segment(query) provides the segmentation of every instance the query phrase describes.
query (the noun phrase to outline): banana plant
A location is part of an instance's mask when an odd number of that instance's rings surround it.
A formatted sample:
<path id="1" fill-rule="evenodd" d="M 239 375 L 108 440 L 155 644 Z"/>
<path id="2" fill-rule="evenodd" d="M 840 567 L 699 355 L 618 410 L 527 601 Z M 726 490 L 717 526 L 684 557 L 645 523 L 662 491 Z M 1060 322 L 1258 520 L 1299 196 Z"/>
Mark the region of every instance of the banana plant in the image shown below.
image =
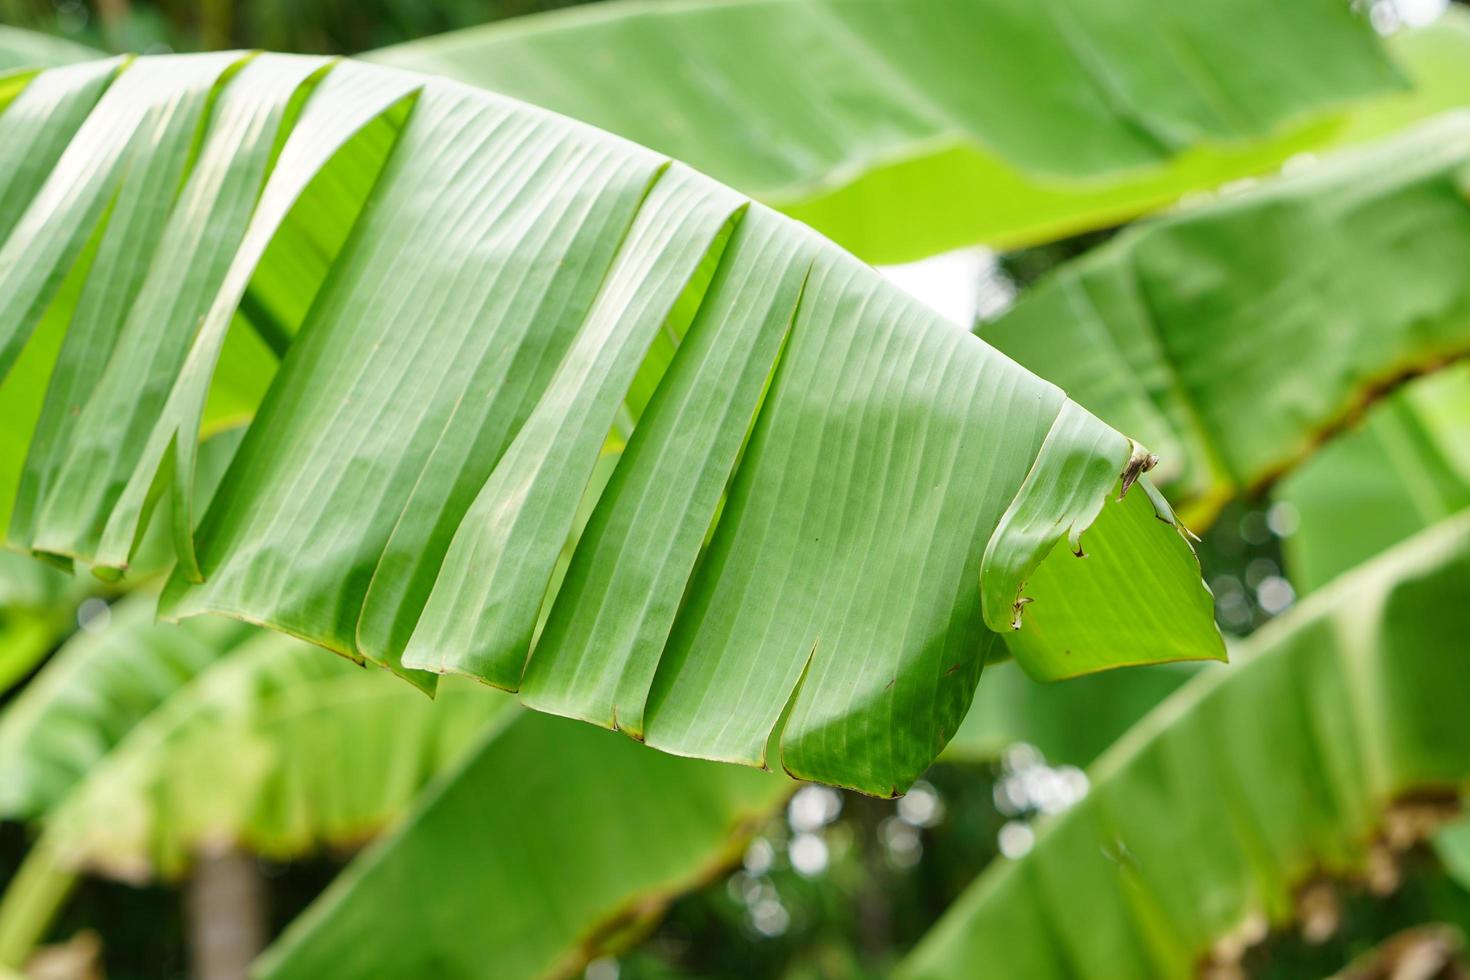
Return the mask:
<path id="1" fill-rule="evenodd" d="M 449 672 L 519 691 L 530 706 L 619 729 L 668 752 L 761 766 L 778 724 L 780 763 L 795 775 L 891 796 L 920 774 L 960 724 L 985 658 L 1003 642 L 1036 676 L 1061 677 L 1127 663 L 1223 656 L 1190 545 L 1145 476 L 1153 457 L 810 231 L 666 159 L 552 114 L 453 83 L 347 61 L 224 54 L 87 63 L 37 74 L 1 114 L 6 242 L 0 252 L 0 371 L 30 399 L 36 432 L 15 485 L 10 542 L 39 554 L 121 575 L 155 510 L 172 528 L 179 563 L 161 597 L 166 616 L 220 613 L 264 624 L 396 671 L 424 689 Z M 198 438 L 245 397 L 251 379 L 263 390 L 259 407 L 207 511 L 191 490 Z M 275 374 L 239 369 L 276 354 Z"/>
<path id="2" fill-rule="evenodd" d="M 1154 458 L 1037 380 L 884 287 L 868 270 L 800 227 L 663 158 L 504 99 L 390 70 L 310 59 L 227 55 L 102 62 L 1 81 L 0 260 L 0 395 L 37 434 L 3 480 L 13 542 L 59 563 L 87 563 L 106 576 L 130 570 L 149 517 L 171 529 L 181 564 L 164 593 L 170 615 L 215 612 L 273 626 L 435 687 L 434 673 L 463 673 L 520 691 L 529 705 L 619 729 L 674 752 L 763 765 L 770 740 L 791 770 L 875 793 L 896 793 L 936 754 L 964 713 L 981 666 L 1005 641 L 1032 674 L 1061 678 L 1130 660 L 1204 659 L 1220 651 L 1188 547 L 1146 476 Z M 529 751 L 468 765 L 299 925 L 265 970 L 307 976 L 368 952 L 352 945 L 444 852 L 442 838 L 499 813 L 484 786 L 533 769 Z M 218 499 L 207 506 L 190 490 L 200 434 L 255 416 Z M 1169 171 L 1203 123 L 1152 108 L 1140 118 L 1126 85 L 1105 101 L 1165 148 L 1139 163 Z M 562 966 L 568 938 L 630 895 L 587 888 L 589 899 L 506 972 Z M 558 726 L 647 767 L 690 766 L 576 725 L 520 714 L 529 730 Z M 688 880 L 689 857 L 729 838 L 724 824 L 671 865 L 652 860 L 655 892 Z M 1340 9 L 1321 3 L 1281 17 L 1325 16 L 1346 51 L 1372 51 Z M 539 826 L 513 812 L 479 851 L 486 864 Z M 1452 226 L 1443 174 L 1401 193 Z M 1171 189 L 1080 212 L 1077 228 L 1179 193 Z M 446 907 L 438 947 L 463 940 L 470 897 Z M 1455 127 L 1446 123 L 1416 144 L 1426 160 L 1450 160 Z M 985 161 L 979 126 L 965 118 L 940 134 Z M 880 167 L 835 193 L 868 195 L 893 174 Z M 1167 937 L 1153 962 L 1175 966 L 1186 944 Z M 1045 173 L 1048 165 L 1007 143 L 1019 171 Z M 421 949 L 384 961 L 409 972 L 425 967 Z M 738 5 L 707 34 L 738 36 Z M 1279 105 L 1235 138 L 1280 126 Z M 1063 28 L 1061 54 L 1094 64 Z M 504 937 L 462 961 L 482 968 Z M 623 770 L 589 752 L 588 773 Z M 769 3 L 767 12 L 806 17 L 794 4 Z M 723 769 L 720 780 L 781 780 Z M 940 131 L 898 134 L 917 146 Z M 477 895 L 502 896 L 492 874 Z"/>
<path id="3" fill-rule="evenodd" d="M 1257 710 L 1243 704 L 1260 699 L 1260 683 L 1280 688 L 1284 681 L 1234 680 L 1234 669 L 1195 664 L 1167 664 L 1040 685 L 1026 677 L 1014 664 L 990 666 L 972 709 L 940 760 L 963 765 L 992 759 L 1004 748 L 1022 740 L 1041 749 L 1049 762 L 1088 765 L 1119 741 L 1110 759 L 1141 741 L 1156 738 L 1159 725 L 1151 720 L 1129 730 L 1184 685 L 1239 684 L 1243 693 L 1213 696 L 1234 698 L 1238 714 Z M 407 936 L 385 936 L 380 949 L 368 923 L 385 922 L 404 888 L 432 890 L 436 872 L 428 857 L 447 834 L 425 814 L 379 845 L 375 863 L 354 872 L 296 926 L 269 956 L 266 975 L 306 976 L 343 956 L 358 956 L 356 969 L 374 976 L 372 964 L 385 955 L 390 966 L 377 971 L 380 976 L 416 972 L 432 962 L 489 963 L 498 934 L 481 945 L 476 929 L 440 934 L 431 943 L 415 945 Z M 1320 488 L 1344 477 L 1340 459 L 1381 451 L 1384 437 L 1399 432 L 1402 413 L 1411 412 L 1417 431 L 1437 434 L 1435 439 L 1406 442 L 1397 453 L 1398 466 L 1387 469 L 1376 482 L 1358 481 L 1338 490 L 1361 505 L 1412 509 L 1421 473 L 1460 457 L 1469 445 L 1462 425 L 1464 373 L 1458 369 L 1414 382 L 1375 407 L 1361 426 L 1343 435 L 1311 459 L 1278 490 L 1278 497 L 1294 501 L 1300 512 L 1300 528 L 1286 540 L 1291 547 L 1301 535 L 1330 537 L 1338 550 L 1376 544 L 1369 556 L 1404 540 L 1438 520 L 1412 524 L 1391 542 L 1380 538 L 1385 526 L 1378 520 L 1330 524 L 1335 505 L 1321 507 L 1328 495 L 1285 493 L 1299 481 Z M 1009 899 L 999 897 L 958 925 L 943 926 L 956 932 L 978 931 L 999 963 L 1009 962 L 1008 921 L 989 923 Z M 1410 615 L 1406 634 L 1379 655 L 1390 658 L 1400 646 L 1423 643 L 1420 660 L 1442 660 L 1450 647 L 1435 646 L 1435 637 L 1415 631 Z M 462 866 L 452 904 L 491 908 L 491 901 L 475 882 L 482 873 L 465 873 Z M 1333 610 L 1368 604 L 1363 586 L 1344 586 L 1338 599 L 1329 601 Z M 1153 768 L 1113 790 L 1104 788 L 1106 800 L 1129 800 L 1141 781 L 1159 776 Z M 1184 737 L 1215 745 L 1225 745 L 1225 734 L 1214 730 L 1236 716 L 1232 714 L 1211 728 Z M 1435 837 L 1437 846 L 1456 860 L 1462 851 L 1457 834 L 1447 831 Z M 1273 629 L 1299 633 L 1317 629 L 1289 624 L 1318 616 L 1309 609 Z M 1106 760 L 1090 773 L 1093 780 L 1116 781 Z M 1272 650 L 1281 645 L 1269 631 L 1248 642 Z M 1353 826 L 1332 827 L 1329 839 L 1355 839 Z M 1288 784 L 1301 774 L 1289 771 L 1271 774 L 1272 785 Z M 1241 922 L 1254 937 L 1261 921 L 1250 912 Z M 1213 936 L 1215 946 L 1237 947 L 1228 931 Z M 1417 811 L 1399 806 L 1390 818 L 1401 823 Z M 956 953 L 952 973 L 966 975 L 968 961 Z M 1435 820 L 1448 816 L 1450 796 L 1444 795 L 1445 809 L 1424 811 Z M 1361 643 L 1371 649 L 1385 633 L 1365 633 Z M 1276 690 L 1264 704 L 1268 708 L 1292 692 Z M 1278 903 L 1271 908 L 1278 921 L 1293 910 Z M 1252 763 L 1267 767 L 1275 757 L 1263 751 Z M 1182 872 L 1210 882 L 1206 867 Z M 1287 873 L 1283 890 L 1306 879 Z M 1233 791 L 1253 770 L 1243 769 L 1243 776 L 1226 784 Z M 1062 888 L 1053 914 L 1064 916 Z M 1190 807 L 1219 795 L 1199 794 Z M 1170 976 L 1181 959 L 1159 969 Z M 445 794 L 468 794 L 471 790 L 449 787 Z M 1167 796 L 1153 815 L 1167 812 Z M 1313 672 L 1331 670 L 1314 660 Z M 1165 906 L 1180 895 L 1159 897 Z M 1103 957 L 1103 949 L 1082 954 Z M 1441 575 L 1453 587 L 1452 573 Z M 1301 757 L 1287 753 L 1288 764 Z M 1261 744 L 1272 746 L 1267 732 Z M 1415 784 L 1407 796 L 1425 787 Z M 1357 537 L 1361 545 L 1343 544 Z M 1453 732 L 1439 732 L 1453 742 Z M 380 864 L 394 870 L 372 870 Z"/>

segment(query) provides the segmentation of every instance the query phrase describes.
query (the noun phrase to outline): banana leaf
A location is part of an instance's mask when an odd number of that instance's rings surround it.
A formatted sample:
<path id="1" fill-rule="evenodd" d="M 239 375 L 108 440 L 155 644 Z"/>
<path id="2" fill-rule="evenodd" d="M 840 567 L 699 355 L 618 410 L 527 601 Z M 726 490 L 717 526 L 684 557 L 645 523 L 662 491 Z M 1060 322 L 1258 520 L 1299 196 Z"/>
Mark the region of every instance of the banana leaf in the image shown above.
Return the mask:
<path id="1" fill-rule="evenodd" d="M 1291 506 L 1282 544 L 1285 566 L 1298 596 L 1303 596 L 1396 544 L 1470 506 L 1470 367 L 1457 365 L 1437 374 L 1415 380 L 1395 392 L 1274 487 L 1273 500 Z M 1036 684 L 1011 664 L 989 667 L 968 715 L 940 759 L 964 764 L 992 760 L 1007 746 L 1019 740 L 1039 748 L 1049 761 L 1087 766 L 1134 723 L 1199 671 L 1196 664 L 1164 664 L 1123 672 L 1110 672 L 1049 684 Z"/>
<path id="2" fill-rule="evenodd" d="M 1019 860 L 1001 860 L 972 885 L 902 966 L 901 976 L 1192 977 L 1221 940 L 1254 936 L 1293 917 L 1295 890 L 1314 876 L 1364 876 L 1370 861 L 1416 841 L 1454 811 L 1470 776 L 1470 715 L 1463 710 L 1468 670 L 1463 656 L 1470 617 L 1463 591 L 1470 574 L 1469 511 L 1433 526 L 1311 595 L 1294 610 L 1263 627 L 1235 652 L 1231 668 L 1203 671 L 1150 714 L 1091 767 L 1089 796 L 1039 832 L 1034 848 Z"/>
<path id="3" fill-rule="evenodd" d="M 792 782 L 777 775 L 645 752 L 612 734 L 528 711 L 490 738 L 394 833 L 356 861 L 284 934 L 255 967 L 256 977 L 397 977 L 425 975 L 523 977 L 573 974 L 591 958 L 639 935 L 677 894 L 703 885 L 735 861 L 761 820 L 790 793 Z"/>
<path id="4" fill-rule="evenodd" d="M 484 696 L 463 683 L 449 686 L 432 702 L 377 671 L 364 671 L 339 658 L 324 657 L 297 641 L 234 622 L 225 634 L 215 622 L 213 634 L 194 637 L 215 659 L 144 714 L 86 770 L 72 774 L 73 785 L 46 810 L 45 824 L 50 846 L 67 865 L 134 881 L 177 878 L 202 848 L 231 845 L 270 857 L 289 858 L 326 846 L 351 847 L 365 842 L 400 815 L 435 774 L 449 768 L 492 720 L 514 709 L 508 698 Z M 48 744 L 63 740 L 69 730 L 106 739 L 109 716 L 95 710 L 65 729 L 54 716 L 41 722 L 26 753 L 44 762 Z M 149 624 L 154 657 L 150 668 L 161 673 L 180 627 Z M 120 676 L 94 678 L 94 689 L 116 699 L 129 694 Z M 73 699 L 81 685 L 70 677 Z"/>
<path id="5" fill-rule="evenodd" d="M 173 547 L 159 522 L 145 536 L 132 562 L 127 587 L 66 574 L 62 570 L 24 555 L 0 551 L 0 692 L 7 691 L 26 676 L 77 627 L 86 600 L 107 601 L 126 589 L 143 585 L 167 572 L 173 564 Z M 239 442 L 241 430 L 236 428 L 213 434 L 201 444 L 195 491 L 204 501 L 211 498 L 218 480 Z M 7 813 L 7 802 L 18 785 L 0 785 L 0 814 Z M 0 743 L 4 742 L 5 722 L 0 722 Z M 155 604 L 152 598 L 145 603 L 151 612 Z"/>
<path id="6" fill-rule="evenodd" d="M 220 618 L 198 620 L 175 628 L 161 628 L 154 623 L 154 596 L 140 595 L 114 602 L 104 627 L 78 633 L 4 709 L 0 722 L 0 817 L 17 821 L 40 818 L 67 797 L 81 779 L 111 751 L 139 722 L 252 631 L 249 626 Z"/>
<path id="7" fill-rule="evenodd" d="M 203 849 L 241 845 L 270 856 L 293 857 L 328 846 L 356 846 L 401 815 L 424 784 L 456 760 L 489 720 L 509 706 L 459 687 L 432 702 L 379 672 L 365 672 L 290 639 L 219 617 L 176 625 L 154 623 L 154 597 L 139 593 L 116 602 L 105 624 L 76 634 L 6 708 L 0 719 L 0 816 L 37 822 L 43 830 L 0 901 L 0 963 L 18 967 L 41 938 L 83 869 L 133 881 L 178 877 Z"/>
<path id="8" fill-rule="evenodd" d="M 1144 476 L 1151 455 L 812 232 L 661 156 L 538 109 L 447 81 L 351 62 L 273 55 L 210 54 L 89 63 L 37 74 L 0 119 L 0 377 L 30 394 L 35 430 L 16 482 L 8 535 L 15 546 L 119 575 L 155 512 L 171 529 L 179 560 L 160 607 L 173 618 L 213 612 L 263 624 L 399 672 L 426 690 L 445 672 L 519 691 L 530 706 L 611 727 L 678 754 L 763 766 L 769 741 L 792 774 L 881 794 L 899 793 L 938 753 L 963 718 L 985 658 L 1004 641 L 1030 673 L 1051 679 L 1134 663 L 1224 656 L 1195 559 L 1168 506 Z M 211 379 L 230 372 L 257 385 L 261 404 L 207 508 L 192 487 L 200 434 L 227 412 Z"/>
<path id="9" fill-rule="evenodd" d="M 452 77 L 562 112 L 680 159 L 816 228 L 870 262 L 902 262 L 975 242 L 1013 248 L 1123 221 L 1197 190 L 1275 168 L 1290 157 L 1336 139 L 1348 127 L 1345 106 L 1403 85 L 1361 22 L 1332 0 L 1285 4 L 1256 0 L 1161 5 L 1132 0 L 1054 2 L 1040 8 L 1023 0 L 738 0 L 650 3 L 627 0 L 501 22 L 368 52 L 369 60 Z M 1250 44 L 1238 44 L 1241 24 L 1250 24 Z"/>
<path id="10" fill-rule="evenodd" d="M 1457 111 L 1362 149 L 1334 153 L 1302 171 L 1133 228 L 1049 276 L 1007 313 L 981 330 L 981 336 L 1021 363 L 1057 383 L 1097 416 L 1134 433 L 1165 460 L 1156 474 L 1191 525 L 1209 520 L 1226 499 L 1262 487 L 1290 469 L 1383 393 L 1413 374 L 1435 370 L 1470 351 L 1470 157 L 1470 113 Z"/>
<path id="11" fill-rule="evenodd" d="M 94 49 L 56 36 L 0 24 L 0 76 L 16 70 L 51 67 L 75 63 L 102 57 L 101 53 Z M 4 89 L 7 80 L 0 78 L 0 90 Z"/>
<path id="12" fill-rule="evenodd" d="M 1387 38 L 1387 45 L 1394 62 L 1410 81 L 1411 88 L 1355 104 L 1346 124 L 1337 134 L 1337 143 L 1349 144 L 1376 139 L 1443 112 L 1470 104 L 1470 11 L 1457 4 L 1451 4 L 1429 25 L 1401 30 Z"/>

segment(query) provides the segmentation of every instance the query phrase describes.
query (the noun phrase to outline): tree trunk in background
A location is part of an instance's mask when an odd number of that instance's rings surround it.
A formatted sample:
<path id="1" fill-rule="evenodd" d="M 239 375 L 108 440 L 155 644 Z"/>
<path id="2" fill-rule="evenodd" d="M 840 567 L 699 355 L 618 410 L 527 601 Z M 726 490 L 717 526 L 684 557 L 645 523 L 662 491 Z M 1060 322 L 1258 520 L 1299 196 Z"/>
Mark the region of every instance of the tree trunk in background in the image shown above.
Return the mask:
<path id="1" fill-rule="evenodd" d="M 267 943 L 266 886 L 253 856 L 236 849 L 200 854 L 186 889 L 185 896 L 191 975 L 195 980 L 246 980 L 250 963 Z"/>

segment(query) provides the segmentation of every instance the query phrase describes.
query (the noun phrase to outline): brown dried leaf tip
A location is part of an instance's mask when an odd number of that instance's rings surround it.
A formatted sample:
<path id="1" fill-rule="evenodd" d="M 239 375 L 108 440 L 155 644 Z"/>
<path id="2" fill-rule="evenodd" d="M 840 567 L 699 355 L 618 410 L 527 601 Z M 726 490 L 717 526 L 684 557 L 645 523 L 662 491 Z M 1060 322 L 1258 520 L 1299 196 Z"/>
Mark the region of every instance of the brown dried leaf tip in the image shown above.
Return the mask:
<path id="1" fill-rule="evenodd" d="M 1159 463 L 1159 457 L 1149 452 L 1139 444 L 1130 440 L 1132 452 L 1121 476 L 1121 487 L 1118 499 L 1122 500 L 1133 485 L 1142 474 L 1150 471 Z"/>

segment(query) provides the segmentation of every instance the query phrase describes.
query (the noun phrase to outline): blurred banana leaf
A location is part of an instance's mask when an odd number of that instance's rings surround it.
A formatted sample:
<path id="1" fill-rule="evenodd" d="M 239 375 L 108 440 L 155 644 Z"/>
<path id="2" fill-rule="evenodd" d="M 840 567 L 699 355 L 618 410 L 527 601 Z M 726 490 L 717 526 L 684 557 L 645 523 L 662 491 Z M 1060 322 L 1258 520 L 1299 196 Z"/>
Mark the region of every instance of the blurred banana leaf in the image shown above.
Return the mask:
<path id="1" fill-rule="evenodd" d="M 1293 916 L 1295 890 L 1311 876 L 1361 876 L 1371 858 L 1418 841 L 1453 811 L 1470 776 L 1470 715 L 1464 711 L 1465 637 L 1470 634 L 1470 605 L 1464 602 L 1464 583 L 1470 579 L 1470 512 L 1435 525 L 1319 591 L 1247 640 L 1229 669 L 1207 670 L 1165 701 L 1094 764 L 1087 798 L 1042 830 L 1028 855 L 990 867 L 906 961 L 901 976 L 1190 977 L 1226 936 L 1253 937 Z"/>
<path id="2" fill-rule="evenodd" d="M 1387 39 L 1387 46 L 1395 63 L 1410 81 L 1410 88 L 1356 104 L 1336 138 L 1342 144 L 1356 143 L 1379 138 L 1445 111 L 1470 105 L 1470 10 L 1452 2 L 1438 18 L 1428 25 L 1399 31 Z"/>
<path id="3" fill-rule="evenodd" d="M 386 665 L 429 690 L 437 673 L 465 674 L 514 691 L 531 706 L 617 728 L 674 753 L 761 766 L 778 727 L 781 765 L 798 775 L 890 796 L 921 774 L 962 720 L 987 653 L 1004 639 L 1029 672 L 1049 679 L 1139 662 L 1224 656 L 1195 557 L 1148 479 L 1120 493 L 1149 463 L 1140 448 L 811 232 L 666 159 L 557 116 L 465 86 L 375 66 L 290 56 L 195 55 L 85 64 L 38 74 L 0 117 L 0 233 L 0 372 L 24 357 L 4 385 L 28 394 L 36 428 L 16 483 L 9 535 L 14 544 L 115 575 L 126 568 L 154 511 L 171 527 L 180 563 L 163 594 L 165 614 L 223 613 L 310 639 L 352 658 Z M 263 391 L 261 404 L 208 507 L 193 488 L 199 432 L 233 420 L 210 381 L 233 370 Z"/>
<path id="4" fill-rule="evenodd" d="M 561 719 L 526 712 L 486 740 L 460 770 L 424 802 L 400 830 L 357 860 L 269 949 L 254 972 L 260 978 L 455 976 L 526 977 L 573 974 L 599 952 L 618 949 L 621 937 L 638 938 L 675 895 L 706 883 L 736 859 L 751 833 L 792 788 L 792 782 L 778 775 L 642 751 L 626 739 Z"/>
<path id="5" fill-rule="evenodd" d="M 114 602 L 104 622 L 77 634 L 6 707 L 0 722 L 0 817 L 15 820 L 38 819 L 66 798 L 78 782 L 144 718 L 254 630 L 250 626 L 222 618 L 200 619 L 175 628 L 161 628 L 154 623 L 154 596 L 140 595 Z"/>
<path id="6" fill-rule="evenodd" d="M 235 633 L 195 638 L 220 641 L 212 662 L 145 713 L 45 814 L 46 832 L 64 861 L 128 880 L 179 876 L 202 847 L 236 845 L 269 857 L 291 857 L 328 845 L 345 847 L 365 842 L 405 810 L 432 776 L 452 765 L 490 720 L 514 709 L 508 699 L 486 695 L 463 683 L 448 686 L 432 701 L 378 671 L 365 671 L 340 658 L 324 657 L 304 643 L 235 623 Z M 166 649 L 179 627 L 159 623 L 149 629 L 155 656 L 149 668 L 143 656 L 132 658 L 139 669 L 161 671 L 170 665 Z M 26 751 L 33 756 L 57 753 L 46 740 L 63 741 L 69 728 L 42 724 Z M 119 717 L 94 711 L 71 729 L 107 738 L 106 723 Z M 126 682 L 115 670 L 97 685 L 98 699 L 127 697 Z"/>
<path id="7" fill-rule="evenodd" d="M 1294 155 L 1382 136 L 1470 97 L 1470 15 L 1453 9 L 1433 24 L 1390 37 L 1388 48 L 1413 90 L 1405 89 L 1368 42 L 1365 29 L 1325 3 L 1287 10 L 1246 0 L 1167 10 L 1116 0 L 1042 18 L 1008 0 L 867 0 L 862 4 L 759 0 L 651 5 L 631 0 L 487 24 L 365 52 L 362 58 L 459 79 L 555 109 L 682 159 L 827 234 L 869 262 L 902 262 L 974 242 L 1017 248 L 1128 220 L 1193 193 L 1276 168 Z M 96 50 L 11 28 L 14 67 L 43 67 L 100 56 Z M 1303 36 L 1313 38 L 1315 64 L 1330 64 L 1331 71 L 1307 71 L 1304 59 L 1275 56 L 1273 45 L 1296 48 Z M 1069 138 L 1049 140 L 1051 124 L 1097 130 L 1080 155 Z M 1271 41 L 1241 53 L 1226 41 L 1239 22 Z M 264 26 L 295 14 L 263 8 L 249 12 Z M 1047 64 L 1049 86 L 1032 85 L 1031 68 Z M 1219 60 L 1230 70 L 1203 75 Z"/>
<path id="8" fill-rule="evenodd" d="M 1283 542 L 1283 553 L 1293 586 L 1299 595 L 1313 590 L 1392 545 L 1470 505 L 1470 366 L 1458 365 L 1443 372 L 1412 382 L 1385 399 L 1347 432 L 1321 449 L 1313 458 L 1282 481 L 1274 490 L 1274 498 L 1291 506 L 1296 528 Z"/>
<path id="9" fill-rule="evenodd" d="M 357 955 L 390 965 L 411 946 L 424 964 L 492 952 L 500 974 L 533 975 L 553 963 L 584 960 L 600 941 L 653 915 L 679 890 L 696 885 L 738 853 L 755 822 L 791 790 L 785 778 L 708 763 L 675 760 L 581 725 L 520 712 L 509 698 L 488 695 L 463 682 L 443 686 L 434 701 L 379 671 L 364 671 L 294 640 L 213 616 L 177 626 L 153 623 L 151 597 L 138 595 L 120 601 L 107 628 L 72 639 L 0 718 L 0 814 L 41 820 L 44 831 L 0 903 L 0 962 L 19 966 L 44 932 L 83 868 L 132 881 L 181 875 L 200 851 L 235 846 L 280 859 L 364 842 L 398 819 L 434 776 L 455 765 L 449 785 L 385 850 L 346 873 L 331 895 L 351 893 L 347 909 L 313 913 L 299 958 L 365 924 L 352 917 L 359 906 L 401 902 L 409 891 L 380 892 L 383 865 L 426 846 L 422 834 L 455 866 L 454 879 L 467 894 L 435 901 L 434 946 L 406 944 L 378 921 L 349 937 Z M 496 902 L 499 941 L 486 934 L 487 946 L 454 941 L 453 915 L 478 917 L 484 899 Z M 486 835 L 485 812 L 463 808 L 488 804 L 508 833 Z M 445 821 L 472 847 L 442 849 Z M 597 819 L 608 805 L 616 806 L 627 821 Z M 559 868 L 550 885 L 536 868 Z M 454 764 L 476 744 L 470 765 Z"/>
<path id="10" fill-rule="evenodd" d="M 55 36 L 0 24 L 0 76 L 16 70 L 52 67 L 80 62 L 102 57 L 100 51 Z M 4 92 L 8 79 L 0 77 L 0 93 Z M 0 103 L 4 102 L 4 96 L 0 95 Z"/>
<path id="11" fill-rule="evenodd" d="M 1470 891 L 1470 819 L 1460 819 L 1446 825 L 1435 834 L 1433 844 L 1436 852 L 1449 876 L 1468 891 Z"/>
<path id="12" fill-rule="evenodd" d="M 903 262 L 977 241 L 1011 248 L 1120 222 L 1200 189 L 1275 168 L 1290 156 L 1332 141 L 1343 127 L 1342 106 L 1402 85 L 1362 22 L 1333 0 L 1281 4 L 1260 0 L 1161 5 L 1138 0 L 1068 1 L 1039 8 L 1022 0 L 735 0 L 649 4 L 630 0 L 520 18 L 368 52 L 371 60 L 452 77 L 533 102 L 632 139 L 690 164 L 814 227 L 870 262 Z M 1249 25 L 1250 44 L 1238 44 L 1242 25 Z"/>
<path id="13" fill-rule="evenodd" d="M 1186 523 L 1206 522 L 1226 499 L 1265 484 L 1297 464 L 1371 401 L 1409 375 L 1435 369 L 1470 351 L 1470 142 L 1470 113 L 1451 113 L 1371 146 L 1333 154 L 1298 174 L 1281 177 L 1206 205 L 1135 227 L 1049 276 L 980 335 L 1019 362 L 1064 387 L 1087 409 L 1133 433 L 1165 460 L 1156 475 L 1183 507 Z"/>
<path id="14" fill-rule="evenodd" d="M 133 881 L 180 875 L 201 849 L 235 845 L 278 858 L 300 855 L 326 845 L 348 846 L 364 842 L 403 812 L 429 779 L 452 763 L 493 716 L 507 712 L 509 703 L 457 685 L 433 702 L 379 672 L 366 672 L 296 641 L 235 621 L 216 617 L 177 626 L 153 622 L 153 597 L 138 594 L 119 601 L 105 625 L 77 634 L 0 715 L 0 816 L 39 821 L 44 830 L 0 903 L 0 962 L 17 967 L 40 938 L 82 868 Z"/>
<path id="15" fill-rule="evenodd" d="M 6 691 L 33 668 L 74 625 L 77 605 L 88 591 L 88 583 L 78 582 L 59 570 L 27 556 L 0 551 L 0 692 Z"/>
<path id="16" fill-rule="evenodd" d="M 1039 748 L 1049 763 L 1088 766 L 1133 725 L 1170 694 L 1201 671 L 1201 665 L 1185 663 L 1159 664 L 1126 671 L 1112 671 L 1045 684 L 1032 680 L 1014 664 L 1003 663 L 987 666 L 970 711 L 939 759 L 946 762 L 971 763 L 992 761 L 1017 741 Z"/>

